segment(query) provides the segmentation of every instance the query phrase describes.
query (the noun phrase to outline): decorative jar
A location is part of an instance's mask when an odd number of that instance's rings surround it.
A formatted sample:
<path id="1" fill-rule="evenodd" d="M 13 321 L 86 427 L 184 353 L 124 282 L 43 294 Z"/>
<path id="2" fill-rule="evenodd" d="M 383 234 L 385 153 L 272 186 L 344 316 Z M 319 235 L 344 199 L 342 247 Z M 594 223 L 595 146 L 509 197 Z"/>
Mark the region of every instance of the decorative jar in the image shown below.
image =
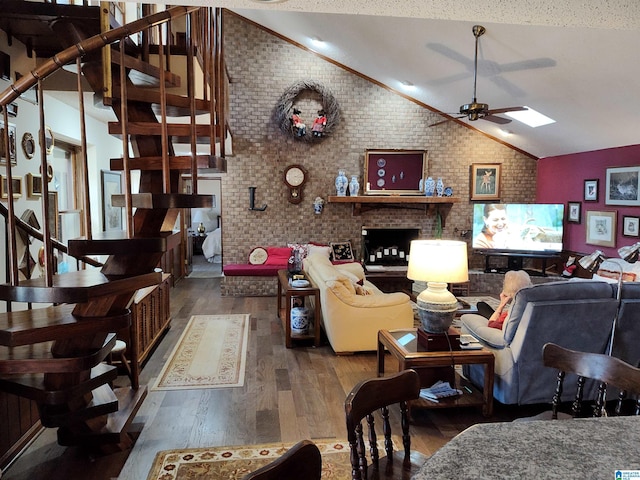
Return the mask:
<path id="1" fill-rule="evenodd" d="M 290 318 L 292 334 L 305 335 L 309 333 L 310 322 L 309 309 L 306 307 L 293 307 L 291 310 L 291 318 Z"/>
<path id="2" fill-rule="evenodd" d="M 438 197 L 442 197 L 444 193 L 444 188 L 445 190 L 444 184 L 442 178 L 438 178 L 437 182 L 436 183 L 436 192 Z"/>
<path id="3" fill-rule="evenodd" d="M 339 170 L 338 176 L 336 177 L 335 184 L 336 189 L 337 193 L 337 196 L 346 196 L 349 181 L 345 174 L 344 170 Z"/>
<path id="4" fill-rule="evenodd" d="M 424 188 L 425 196 L 433 196 L 435 191 L 436 186 L 436 182 L 434 181 L 432 177 L 428 177 L 425 181 L 424 184 Z"/>
<path id="5" fill-rule="evenodd" d="M 349 184 L 349 192 L 350 196 L 357 196 L 359 192 L 360 184 L 359 186 L 358 177 L 355 175 L 351 175 L 351 180 Z"/>

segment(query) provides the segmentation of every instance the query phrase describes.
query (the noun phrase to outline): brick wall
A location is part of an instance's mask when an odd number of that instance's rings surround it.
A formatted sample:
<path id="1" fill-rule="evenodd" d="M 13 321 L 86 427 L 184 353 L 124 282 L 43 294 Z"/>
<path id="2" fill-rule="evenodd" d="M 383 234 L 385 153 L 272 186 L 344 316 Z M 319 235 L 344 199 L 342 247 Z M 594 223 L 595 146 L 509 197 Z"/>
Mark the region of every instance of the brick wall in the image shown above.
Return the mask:
<path id="1" fill-rule="evenodd" d="M 229 122 L 233 136 L 233 156 L 228 158 L 228 172 L 222 179 L 222 201 L 224 264 L 246 262 L 250 250 L 255 246 L 283 245 L 289 242 L 322 242 L 350 240 L 359 257 L 362 226 L 420 228 L 425 238 L 434 238 L 435 217 L 419 210 L 384 208 L 354 216 L 349 204 L 326 204 L 322 215 L 313 214 L 313 199 L 335 194 L 334 180 L 339 169 L 344 169 L 348 176 L 357 175 L 362 186 L 365 149 L 419 149 L 428 151 L 429 175 L 442 178 L 463 201 L 453 205 L 446 220 L 443 238 L 459 238 L 454 229 L 469 230 L 471 226 L 471 205 L 469 201 L 469 170 L 472 163 L 502 163 L 502 199 L 506 202 L 529 202 L 535 199 L 536 161 L 483 135 L 451 122 L 437 127 L 427 127 L 441 117 L 391 91 L 278 38 L 231 14 L 225 13 L 225 58 L 231 82 Z M 340 105 L 341 120 L 331 135 L 319 143 L 309 144 L 284 135 L 272 121 L 273 111 L 282 93 L 295 82 L 308 78 L 329 89 Z M 301 164 L 310 172 L 303 199 L 297 206 L 286 201 L 287 189 L 282 180 L 284 168 L 293 163 Z M 259 282 L 260 286 L 248 289 L 248 280 L 228 277 L 222 283 L 222 295 L 275 294 L 276 280 Z M 313 98 L 301 98 L 299 105 L 309 127 L 318 108 Z M 256 186 L 256 206 L 269 205 L 264 212 L 248 211 L 250 186 Z M 470 258 L 471 266 L 482 266 L 482 258 Z"/>

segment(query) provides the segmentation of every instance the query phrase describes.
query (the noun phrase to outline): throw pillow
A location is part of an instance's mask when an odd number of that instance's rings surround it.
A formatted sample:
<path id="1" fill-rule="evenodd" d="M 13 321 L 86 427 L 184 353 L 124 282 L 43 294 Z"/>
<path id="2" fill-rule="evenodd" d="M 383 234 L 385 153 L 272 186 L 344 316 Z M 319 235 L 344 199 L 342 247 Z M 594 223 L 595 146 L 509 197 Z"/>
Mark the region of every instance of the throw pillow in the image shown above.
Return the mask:
<path id="1" fill-rule="evenodd" d="M 288 247 L 267 247 L 268 258 L 265 263 L 267 265 L 287 265 L 292 254 L 292 249 Z"/>
<path id="2" fill-rule="evenodd" d="M 324 245 L 308 244 L 308 256 L 316 254 L 320 254 L 321 255 L 326 256 L 326 258 L 330 258 L 331 253 L 331 249 L 328 245 Z"/>
<path id="3" fill-rule="evenodd" d="M 249 257 L 249 264 L 254 265 L 260 265 L 265 264 L 268 258 L 268 252 L 262 247 L 256 247 L 250 252 Z"/>
<path id="4" fill-rule="evenodd" d="M 619 278 L 620 272 L 603 269 L 600 269 L 596 272 L 598 276 L 608 278 L 614 279 L 617 281 Z M 635 282 L 636 278 L 636 274 L 629 272 L 624 272 L 622 278 L 624 282 Z"/>
<path id="5" fill-rule="evenodd" d="M 331 242 L 330 245 L 332 252 L 332 260 L 337 261 L 346 261 L 344 260 L 353 261 L 354 257 L 350 241 L 346 242 Z"/>

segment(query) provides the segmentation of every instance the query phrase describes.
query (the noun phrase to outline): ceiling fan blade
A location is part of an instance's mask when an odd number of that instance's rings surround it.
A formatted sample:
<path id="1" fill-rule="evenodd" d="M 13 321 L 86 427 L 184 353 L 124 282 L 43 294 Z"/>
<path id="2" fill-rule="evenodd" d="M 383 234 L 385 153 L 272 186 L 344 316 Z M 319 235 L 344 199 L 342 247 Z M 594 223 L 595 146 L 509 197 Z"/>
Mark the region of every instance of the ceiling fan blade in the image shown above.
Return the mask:
<path id="1" fill-rule="evenodd" d="M 499 64 L 499 68 L 501 72 L 510 72 L 522 70 L 552 67 L 556 66 L 556 61 L 550 58 L 541 57 L 542 58 L 513 62 L 503 64 Z"/>
<path id="2" fill-rule="evenodd" d="M 432 127 L 440 125 L 456 119 L 464 118 L 467 117 L 463 115 L 463 116 L 450 117 L 446 119 L 429 125 L 429 127 Z"/>
<path id="3" fill-rule="evenodd" d="M 510 107 L 495 109 L 491 109 L 487 111 L 487 115 L 491 115 L 509 112 L 514 111 L 525 111 L 529 109 L 526 107 L 520 106 L 516 106 L 518 107 Z"/>
<path id="4" fill-rule="evenodd" d="M 511 122 L 513 120 L 500 117 L 489 114 L 482 117 L 480 118 L 497 124 L 507 124 Z"/>

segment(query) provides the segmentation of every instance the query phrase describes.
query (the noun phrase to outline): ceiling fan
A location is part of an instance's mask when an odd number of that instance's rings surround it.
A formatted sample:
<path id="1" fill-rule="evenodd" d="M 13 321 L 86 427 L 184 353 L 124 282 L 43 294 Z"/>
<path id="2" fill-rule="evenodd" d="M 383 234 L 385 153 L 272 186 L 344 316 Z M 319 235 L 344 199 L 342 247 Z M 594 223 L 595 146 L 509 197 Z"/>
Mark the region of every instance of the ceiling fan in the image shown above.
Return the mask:
<path id="1" fill-rule="evenodd" d="M 477 75 L 478 49 L 479 37 L 483 35 L 486 31 L 485 27 L 478 25 L 474 25 L 472 31 L 475 38 L 475 44 L 473 94 L 472 102 L 467 104 L 460 106 L 459 112 L 460 116 L 452 117 L 430 125 L 431 127 L 442 124 L 454 119 L 467 118 L 471 121 L 482 119 L 499 124 L 506 124 L 511 122 L 511 119 L 496 116 L 496 114 L 504 113 L 512 111 L 524 111 L 529 109 L 523 106 L 502 108 L 489 110 L 489 105 L 484 103 L 478 103 L 476 95 Z"/>

